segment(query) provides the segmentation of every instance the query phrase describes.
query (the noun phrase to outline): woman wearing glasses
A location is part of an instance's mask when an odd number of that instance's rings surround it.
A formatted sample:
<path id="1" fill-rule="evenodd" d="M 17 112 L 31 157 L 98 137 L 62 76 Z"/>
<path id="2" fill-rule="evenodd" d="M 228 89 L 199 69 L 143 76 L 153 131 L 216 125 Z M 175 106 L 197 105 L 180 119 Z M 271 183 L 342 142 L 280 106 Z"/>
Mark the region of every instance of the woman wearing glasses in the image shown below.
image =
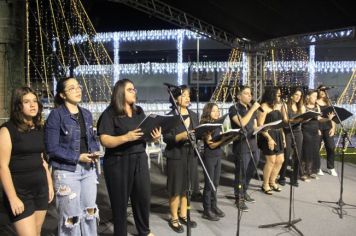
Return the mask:
<path id="1" fill-rule="evenodd" d="M 45 145 L 53 171 L 56 196 L 56 205 L 59 216 L 58 235 L 97 235 L 97 220 L 99 216 L 96 203 L 97 187 L 97 178 L 95 164 L 98 160 L 98 156 L 99 147 L 93 131 L 93 123 L 92 114 L 87 110 L 77 105 L 81 102 L 82 94 L 82 89 L 78 82 L 75 78 L 68 77 L 60 79 L 57 83 L 55 101 L 56 108 L 52 110 L 46 122 L 45 131 Z"/>
<path id="2" fill-rule="evenodd" d="M 127 210 L 129 197 L 131 201 L 135 223 L 138 231 L 138 235 L 153 235 L 149 227 L 150 191 L 150 178 L 146 149 L 146 143 L 142 138 L 143 132 L 137 128 L 145 116 L 141 107 L 135 105 L 136 99 L 136 90 L 132 81 L 123 78 L 116 83 L 112 95 L 110 104 L 103 113 L 99 119 L 98 124 L 98 132 L 102 145 L 106 147 L 104 159 L 104 174 L 113 213 L 114 231 L 115 236 L 127 236 Z M 161 135 L 161 129 L 154 129 L 151 134 L 152 140 L 157 141 Z"/>

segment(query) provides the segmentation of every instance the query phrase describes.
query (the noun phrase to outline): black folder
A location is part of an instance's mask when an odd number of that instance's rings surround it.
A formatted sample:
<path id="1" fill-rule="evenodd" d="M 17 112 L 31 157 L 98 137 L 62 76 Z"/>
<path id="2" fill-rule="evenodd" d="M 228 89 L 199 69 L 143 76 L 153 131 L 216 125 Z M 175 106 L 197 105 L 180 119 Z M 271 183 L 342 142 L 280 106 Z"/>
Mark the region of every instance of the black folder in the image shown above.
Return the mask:
<path id="1" fill-rule="evenodd" d="M 341 121 L 343 121 L 347 119 L 352 116 L 353 116 L 353 114 L 344 108 L 340 107 L 334 106 L 335 110 L 339 117 Z M 328 108 L 323 109 L 322 114 L 323 117 L 327 118 L 329 113 L 334 112 L 332 106 L 326 107 Z M 332 119 L 336 124 L 340 123 L 337 118 L 336 116 Z"/>
<path id="2" fill-rule="evenodd" d="M 197 139 L 201 139 L 203 136 L 203 135 L 216 129 L 217 128 L 222 126 L 222 124 L 216 123 L 205 123 L 207 124 L 202 124 L 198 126 L 194 129 L 195 131 L 195 135 Z"/>
<path id="3" fill-rule="evenodd" d="M 307 120 L 309 119 L 316 118 L 321 115 L 321 113 L 313 111 L 308 111 L 306 112 L 301 114 L 294 117 L 293 119 L 302 119 L 302 122 Z"/>
<path id="4" fill-rule="evenodd" d="M 217 142 L 223 140 L 221 139 L 229 137 L 233 138 L 240 135 L 240 129 L 231 129 L 229 130 L 225 131 L 227 132 L 221 133 L 221 134 L 214 137 L 212 139 L 213 142 Z"/>
<path id="5" fill-rule="evenodd" d="M 143 138 L 143 139 L 148 140 L 152 139 L 150 133 L 156 128 L 161 127 L 161 132 L 162 134 L 166 133 L 178 125 L 180 121 L 180 119 L 178 115 L 160 115 L 152 113 L 145 117 L 145 118 L 139 125 L 137 128 L 141 128 L 142 132 L 144 133 Z"/>
<path id="6" fill-rule="evenodd" d="M 253 133 L 253 135 L 255 135 L 260 132 L 263 131 L 271 129 L 278 129 L 283 127 L 284 126 L 282 120 L 276 120 L 278 121 L 271 122 L 258 127 Z"/>

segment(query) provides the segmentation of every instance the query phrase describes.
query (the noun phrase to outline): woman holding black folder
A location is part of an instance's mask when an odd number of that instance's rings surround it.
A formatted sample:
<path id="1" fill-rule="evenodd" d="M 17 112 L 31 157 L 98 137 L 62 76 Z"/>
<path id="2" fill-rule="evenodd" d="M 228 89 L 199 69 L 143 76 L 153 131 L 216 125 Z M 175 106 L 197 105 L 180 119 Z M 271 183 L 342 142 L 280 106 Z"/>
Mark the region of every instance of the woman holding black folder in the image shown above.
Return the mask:
<path id="1" fill-rule="evenodd" d="M 167 145 L 165 151 L 165 155 L 167 158 L 167 188 L 169 196 L 170 217 L 169 226 L 176 232 L 181 233 L 185 231 L 181 224 L 187 224 L 187 197 L 186 192 L 188 188 L 187 168 L 190 168 L 190 180 L 197 179 L 197 159 L 188 138 L 188 134 L 185 129 L 185 126 L 190 131 L 194 129 L 198 124 L 198 119 L 197 114 L 189 109 L 190 103 L 190 90 L 185 84 L 172 90 L 172 94 L 178 107 L 180 114 L 185 118 L 184 125 L 181 123 L 175 128 L 163 135 L 164 141 Z M 192 219 L 190 222 L 190 227 L 194 228 L 198 225 Z M 173 110 L 168 114 L 176 114 L 175 110 Z M 173 106 L 175 102 L 170 99 L 172 106 Z M 187 166 L 187 160 L 189 160 L 189 166 Z"/>
<path id="2" fill-rule="evenodd" d="M 302 153 L 303 166 L 305 175 L 300 178 L 304 181 L 309 182 L 311 178 L 315 179 L 319 178 L 316 176 L 320 169 L 320 158 L 319 154 L 321 133 L 319 129 L 319 124 L 326 121 L 330 120 L 334 117 L 334 113 L 329 113 L 327 118 L 322 118 L 320 115 L 302 124 L 303 140 L 303 149 Z M 307 94 L 305 103 L 306 111 L 312 111 L 320 113 L 320 108 L 317 102 L 317 90 L 310 90 Z"/>
<path id="3" fill-rule="evenodd" d="M 286 141 L 286 147 L 284 152 L 285 160 L 282 165 L 280 172 L 279 171 L 280 176 L 278 181 L 280 185 L 284 186 L 286 183 L 286 173 L 287 167 L 291 159 L 293 164 L 293 173 L 290 179 L 290 183 L 295 186 L 298 186 L 299 165 L 299 161 L 295 152 L 294 154 L 292 139 L 292 133 L 293 132 L 296 144 L 296 149 L 298 153 L 299 158 L 302 158 L 302 153 L 303 135 L 301 129 L 301 125 L 300 120 L 293 118 L 305 112 L 305 108 L 303 102 L 303 93 L 301 88 L 297 87 L 291 91 L 291 94 L 288 99 L 287 103 L 282 106 L 282 110 L 283 120 L 286 123 L 290 122 L 291 124 L 292 131 L 291 133 L 290 127 L 285 127 L 284 130 Z M 293 156 L 292 159 L 289 158 L 293 151 Z"/>
<path id="4" fill-rule="evenodd" d="M 221 134 L 222 130 L 221 125 L 214 130 L 204 136 L 204 156 L 203 160 L 207 171 L 216 189 L 216 191 L 219 184 L 221 169 L 221 158 L 225 155 L 222 149 L 222 145 L 228 141 L 229 137 L 226 137 L 217 141 L 213 141 L 213 138 Z M 204 210 L 203 214 L 203 218 L 213 221 L 218 221 L 219 217 L 223 217 L 225 216 L 224 212 L 217 207 L 217 199 L 216 192 L 212 190 L 211 184 L 208 178 L 205 173 L 204 178 L 205 182 L 204 186 L 203 197 L 203 206 Z M 203 112 L 201 118 L 201 124 L 208 123 L 212 123 L 218 120 L 220 115 L 219 109 L 216 103 L 208 103 L 203 107 Z"/>
<path id="5" fill-rule="evenodd" d="M 153 235 L 149 227 L 150 193 L 150 177 L 149 173 L 147 155 L 145 151 L 146 147 L 146 142 L 141 138 L 144 134 L 138 127 L 140 122 L 146 117 L 141 107 L 135 105 L 137 92 L 132 81 L 127 79 L 123 79 L 116 82 L 109 107 L 103 113 L 99 119 L 98 124 L 98 132 L 102 145 L 106 147 L 104 159 L 104 173 L 114 219 L 114 236 L 127 236 L 127 209 L 129 197 L 131 201 L 135 223 L 139 235 Z M 158 140 L 161 135 L 160 129 L 156 129 L 151 132 L 151 136 L 154 141 Z"/>
<path id="6" fill-rule="evenodd" d="M 263 184 L 261 189 L 265 194 L 272 195 L 272 191 L 280 192 L 282 189 L 276 183 L 276 179 L 282 165 L 284 161 L 284 156 L 285 138 L 282 129 L 270 129 L 272 130 L 262 131 L 258 138 L 258 143 L 259 147 L 262 151 L 266 158 L 266 162 L 263 169 Z M 281 108 L 282 106 L 280 98 L 281 96 L 281 92 L 279 88 L 270 87 L 266 88 L 265 92 L 262 97 L 262 102 L 261 106 L 264 111 L 259 113 L 257 118 L 259 126 L 265 124 L 279 120 L 282 120 Z"/>
<path id="7" fill-rule="evenodd" d="M 327 158 L 327 169 L 329 174 L 333 176 L 337 176 L 337 172 L 336 172 L 334 167 L 335 151 L 335 146 L 334 137 L 335 133 L 336 125 L 334 121 L 331 121 L 327 122 L 323 122 L 319 124 L 319 128 L 321 132 L 321 137 L 320 141 L 324 141 L 324 145 L 326 150 Z M 320 107 L 321 112 L 331 105 L 326 97 L 325 86 L 321 85 L 318 88 L 318 96 L 317 103 Z M 323 175 L 323 173 L 321 169 L 318 172 L 319 175 Z"/>

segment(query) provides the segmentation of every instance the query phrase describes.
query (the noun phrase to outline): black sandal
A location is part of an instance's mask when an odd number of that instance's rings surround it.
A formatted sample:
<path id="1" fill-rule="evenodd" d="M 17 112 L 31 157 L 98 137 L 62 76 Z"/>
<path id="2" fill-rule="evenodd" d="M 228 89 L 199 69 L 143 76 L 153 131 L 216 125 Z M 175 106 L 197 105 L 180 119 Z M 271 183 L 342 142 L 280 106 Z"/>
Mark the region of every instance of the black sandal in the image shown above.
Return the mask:
<path id="1" fill-rule="evenodd" d="M 187 226 L 187 217 L 180 217 L 179 215 L 179 219 L 181 223 Z M 195 221 L 191 220 L 190 221 L 190 226 L 191 228 L 195 228 L 197 227 L 197 223 Z"/>
<path id="2" fill-rule="evenodd" d="M 179 219 L 170 219 L 169 221 L 169 225 L 173 230 L 174 231 L 178 233 L 182 233 L 184 232 L 184 228 L 183 227 L 179 221 Z"/>
<path id="3" fill-rule="evenodd" d="M 263 192 L 268 195 L 272 195 L 272 189 L 264 189 L 264 188 L 262 185 L 261 188 L 262 192 Z"/>
<path id="4" fill-rule="evenodd" d="M 270 184 L 271 191 L 272 190 L 277 192 L 281 192 L 282 190 L 277 184 L 273 185 L 274 184 Z"/>

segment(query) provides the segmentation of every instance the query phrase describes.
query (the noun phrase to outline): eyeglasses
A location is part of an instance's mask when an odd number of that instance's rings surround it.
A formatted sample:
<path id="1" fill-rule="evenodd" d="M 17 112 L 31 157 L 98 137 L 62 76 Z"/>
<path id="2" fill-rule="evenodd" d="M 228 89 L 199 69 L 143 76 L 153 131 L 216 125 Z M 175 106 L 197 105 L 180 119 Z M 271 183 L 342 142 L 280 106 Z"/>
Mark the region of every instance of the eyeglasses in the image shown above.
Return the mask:
<path id="1" fill-rule="evenodd" d="M 69 89 L 63 91 L 67 91 L 71 94 L 72 94 L 77 91 L 81 91 L 82 90 L 82 86 L 81 85 L 77 85 L 79 86 L 69 88 Z"/>
<path id="2" fill-rule="evenodd" d="M 137 89 L 133 88 L 129 88 L 125 91 L 128 91 L 130 93 L 137 93 Z"/>

